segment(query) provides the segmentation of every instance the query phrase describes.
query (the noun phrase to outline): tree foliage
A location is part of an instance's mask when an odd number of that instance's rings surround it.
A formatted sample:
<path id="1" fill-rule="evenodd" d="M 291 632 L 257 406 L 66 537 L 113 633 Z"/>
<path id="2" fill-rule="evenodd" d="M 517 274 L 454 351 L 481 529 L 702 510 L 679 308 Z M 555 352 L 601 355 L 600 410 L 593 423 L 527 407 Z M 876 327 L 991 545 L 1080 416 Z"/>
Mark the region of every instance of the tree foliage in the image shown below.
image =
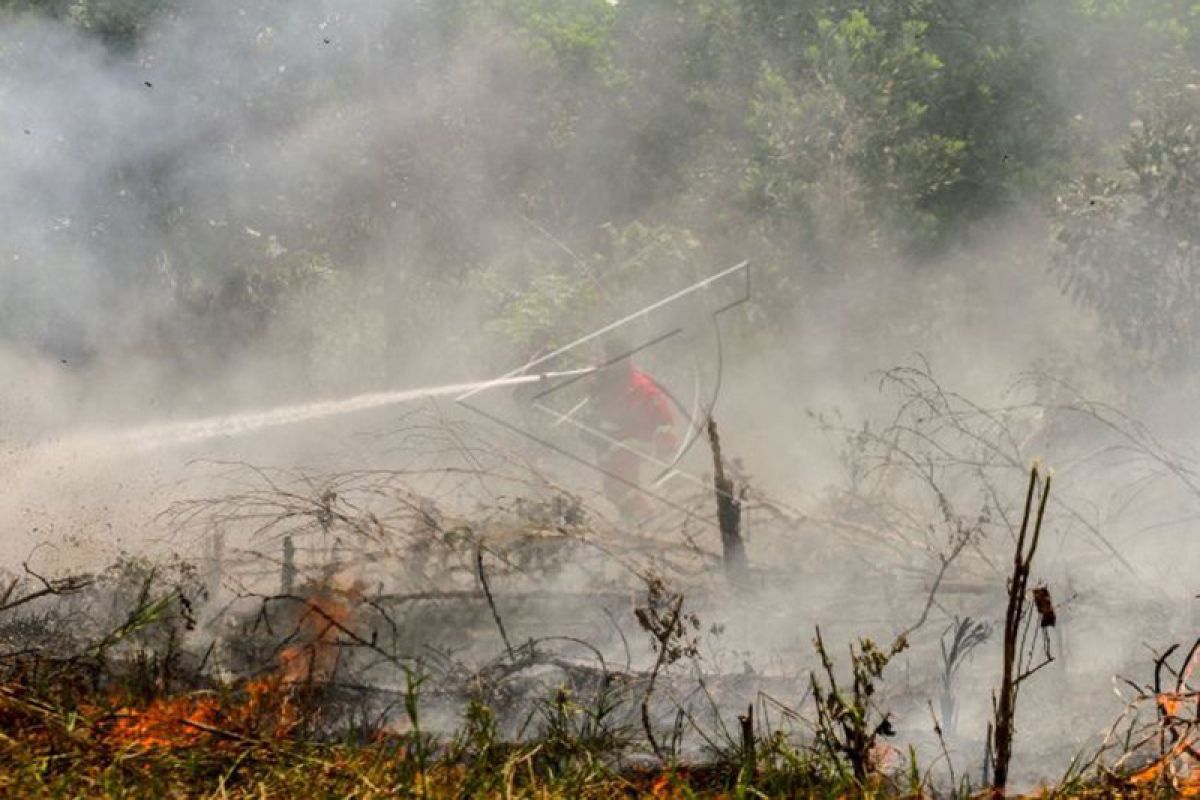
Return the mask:
<path id="1" fill-rule="evenodd" d="M 1102 142 L 1097 159 L 1080 167 L 1078 175 L 1065 183 L 1055 200 L 1055 271 L 1064 290 L 1079 302 L 1095 310 L 1117 344 L 1136 356 L 1147 375 L 1161 377 L 1193 361 L 1200 349 L 1200 233 L 1196 223 L 1200 199 L 1200 6 L 1173 0 L 1136 4 L 1096 1 L 1081 3 L 1085 16 L 1100 28 L 1102 41 L 1125 41 L 1125 48 L 1114 49 L 1120 68 L 1111 72 L 1122 82 L 1105 86 L 1115 94 L 1114 113 L 1108 123 L 1119 130 Z M 1128 57 L 1129 52 L 1143 55 L 1138 61 Z"/>
<path id="2" fill-rule="evenodd" d="M 1197 334 L 1195 128 L 1198 9 L 1186 0 L 1026 0 L 981 4 L 967 0 L 644 0 L 463 0 L 387 7 L 361 3 L 333 16 L 250 1 L 233 13 L 206 16 L 172 0 L 0 0 L 6 23 L 32 15 L 58 19 L 130 64 L 167 64 L 174 58 L 172 25 L 215 26 L 249 53 L 226 94 L 188 121 L 197 130 L 170 148 L 110 169 L 74 229 L 115 274 L 194 310 L 163 323 L 186 350 L 207 347 L 201 317 L 262 320 L 315 286 L 346 286 L 328 276 L 364 276 L 378 288 L 353 299 L 365 324 L 383 330 L 388 353 L 437 321 L 444 299 L 466 296 L 483 304 L 493 321 L 480 331 L 501 332 L 517 349 L 601 313 L 605 282 L 624 280 L 614 240 L 637 231 L 723 264 L 725 254 L 750 255 L 778 288 L 762 305 L 769 322 L 784 322 L 812 282 L 837 279 L 864 255 L 920 269 L 1023 206 L 1056 209 L 1057 275 L 1070 296 L 1099 311 L 1124 346 L 1179 360 L 1191 356 Z M 331 52 L 329 66 L 280 69 L 296 34 Z M 693 257 L 634 260 L 659 281 L 696 269 Z M 251 168 L 266 149 L 299 145 L 304 155 L 266 174 Z M 211 170 L 226 182 L 208 197 L 189 183 L 197 170 Z M 307 131 L 323 124 L 336 149 L 305 151 Z"/>
<path id="3" fill-rule="evenodd" d="M 1072 182 L 1059 199 L 1057 272 L 1066 291 L 1079 301 L 1095 308 L 1112 331 L 1150 366 L 1168 370 L 1182 367 L 1200 352 L 1200 170 L 1200 89 L 1195 84 L 1168 96 L 1146 119 L 1135 122 L 1121 151 L 1122 167 L 1108 174 L 1090 173 Z"/>

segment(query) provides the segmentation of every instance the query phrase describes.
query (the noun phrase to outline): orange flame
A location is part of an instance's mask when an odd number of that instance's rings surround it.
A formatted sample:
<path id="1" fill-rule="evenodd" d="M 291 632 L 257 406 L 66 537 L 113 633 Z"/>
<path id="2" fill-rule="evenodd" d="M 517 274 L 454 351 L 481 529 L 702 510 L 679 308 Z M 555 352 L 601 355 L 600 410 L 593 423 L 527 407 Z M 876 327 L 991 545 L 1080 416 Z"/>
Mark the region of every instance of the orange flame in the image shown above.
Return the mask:
<path id="1" fill-rule="evenodd" d="M 678 791 L 672 784 L 671 777 L 667 772 L 663 772 L 655 779 L 651 785 L 650 796 L 654 798 L 661 798 L 665 800 L 669 798 L 672 800 L 678 796 Z"/>
<path id="2" fill-rule="evenodd" d="M 112 737 L 123 742 L 146 749 L 165 748 L 191 745 L 206 734 L 204 728 L 215 728 L 218 723 L 219 711 L 219 701 L 211 695 L 185 695 L 157 699 L 144 709 L 124 708 L 117 712 L 117 720 L 111 731 Z"/>
<path id="3" fill-rule="evenodd" d="M 1178 737 L 1169 750 L 1158 759 L 1129 778 L 1129 782 L 1134 785 L 1147 785 L 1166 778 L 1181 797 L 1200 797 L 1200 734 L 1193 732 L 1195 721 L 1182 719 L 1180 715 L 1185 703 L 1198 702 L 1197 692 L 1188 690 L 1188 683 L 1200 660 L 1200 650 L 1186 664 L 1177 684 L 1178 692 L 1160 692 L 1155 698 L 1163 728 L 1159 735 L 1165 739 L 1168 731 L 1174 730 Z M 1181 722 L 1184 732 L 1179 733 Z"/>
<path id="4" fill-rule="evenodd" d="M 352 608 L 348 602 L 357 594 L 357 587 L 345 593 L 328 587 L 321 587 L 310 595 L 297 625 L 297 642 L 284 648 L 280 653 L 280 673 L 284 683 L 326 682 L 333 679 L 337 670 L 340 652 L 337 642 L 352 617 Z"/>
<path id="5" fill-rule="evenodd" d="M 212 692 L 178 695 L 156 699 L 144 708 L 125 706 L 115 713 L 116 720 L 108 732 L 109 740 L 119 745 L 148 750 L 186 748 L 208 741 L 225 742 L 285 738 L 302 722 L 302 717 L 292 700 L 291 693 L 277 677 L 247 682 L 242 688 L 243 696 L 222 698 Z"/>
<path id="6" fill-rule="evenodd" d="M 82 709 L 86 715 L 113 720 L 104 730 L 103 737 L 117 746 L 148 750 L 229 744 L 241 741 L 285 738 L 303 722 L 303 715 L 294 702 L 294 687 L 299 684 L 332 680 L 336 672 L 340 650 L 339 639 L 347 632 L 352 616 L 351 602 L 360 590 L 357 586 L 347 591 L 322 586 L 312 591 L 297 619 L 294 643 L 280 651 L 277 674 L 243 684 L 238 692 L 224 695 L 206 692 L 160 697 L 143 706 L 112 698 L 118 710 L 110 714 L 97 705 Z"/>

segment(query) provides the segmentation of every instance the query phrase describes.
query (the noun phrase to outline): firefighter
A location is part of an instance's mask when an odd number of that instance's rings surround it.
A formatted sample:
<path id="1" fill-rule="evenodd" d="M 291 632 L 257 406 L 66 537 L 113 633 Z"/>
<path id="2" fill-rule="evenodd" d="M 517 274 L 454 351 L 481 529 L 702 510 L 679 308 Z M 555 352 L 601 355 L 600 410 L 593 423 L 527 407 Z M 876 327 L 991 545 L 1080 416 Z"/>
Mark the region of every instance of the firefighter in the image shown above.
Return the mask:
<path id="1" fill-rule="evenodd" d="M 619 340 L 611 340 L 606 344 L 604 364 L 590 378 L 591 385 L 584 422 L 591 431 L 584 436 L 596 449 L 598 465 L 604 473 L 603 492 L 626 520 L 637 521 L 646 518 L 651 510 L 647 498 L 639 489 L 642 462 L 649 453 L 661 461 L 669 461 L 678 446 L 677 422 L 671 399 L 651 376 L 634 365 L 628 345 Z"/>

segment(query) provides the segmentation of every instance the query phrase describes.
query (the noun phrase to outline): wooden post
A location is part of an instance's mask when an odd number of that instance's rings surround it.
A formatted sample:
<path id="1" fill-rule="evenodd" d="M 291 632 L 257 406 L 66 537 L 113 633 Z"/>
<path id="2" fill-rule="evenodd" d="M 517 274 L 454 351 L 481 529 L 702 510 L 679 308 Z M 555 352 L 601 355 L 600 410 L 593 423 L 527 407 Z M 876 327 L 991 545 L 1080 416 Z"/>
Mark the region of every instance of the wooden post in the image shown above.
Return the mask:
<path id="1" fill-rule="evenodd" d="M 742 758 L 744 774 L 744 780 L 748 783 L 753 780 L 756 769 L 756 751 L 754 725 L 753 705 L 749 705 L 746 714 L 738 716 L 740 726 Z"/>
<path id="2" fill-rule="evenodd" d="M 726 575 L 734 584 L 746 585 L 748 576 L 747 563 L 743 541 L 741 535 L 741 499 L 736 495 L 733 481 L 725 476 L 720 446 L 720 440 L 715 420 L 710 417 L 707 424 L 707 430 L 714 461 L 714 488 L 717 504 L 718 519 L 723 551 L 723 561 Z"/>

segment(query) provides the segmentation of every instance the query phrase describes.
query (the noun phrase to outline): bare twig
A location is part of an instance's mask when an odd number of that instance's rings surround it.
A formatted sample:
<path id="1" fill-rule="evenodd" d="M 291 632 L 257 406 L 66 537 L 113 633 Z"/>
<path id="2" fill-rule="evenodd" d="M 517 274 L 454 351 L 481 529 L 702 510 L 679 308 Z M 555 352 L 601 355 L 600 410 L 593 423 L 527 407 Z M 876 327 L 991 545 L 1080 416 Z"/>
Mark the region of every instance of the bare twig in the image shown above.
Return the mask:
<path id="1" fill-rule="evenodd" d="M 476 548 L 476 561 L 477 573 L 481 587 L 486 598 L 494 620 L 510 659 L 514 659 L 514 651 L 505 629 L 487 580 L 483 559 L 483 548 Z"/>

